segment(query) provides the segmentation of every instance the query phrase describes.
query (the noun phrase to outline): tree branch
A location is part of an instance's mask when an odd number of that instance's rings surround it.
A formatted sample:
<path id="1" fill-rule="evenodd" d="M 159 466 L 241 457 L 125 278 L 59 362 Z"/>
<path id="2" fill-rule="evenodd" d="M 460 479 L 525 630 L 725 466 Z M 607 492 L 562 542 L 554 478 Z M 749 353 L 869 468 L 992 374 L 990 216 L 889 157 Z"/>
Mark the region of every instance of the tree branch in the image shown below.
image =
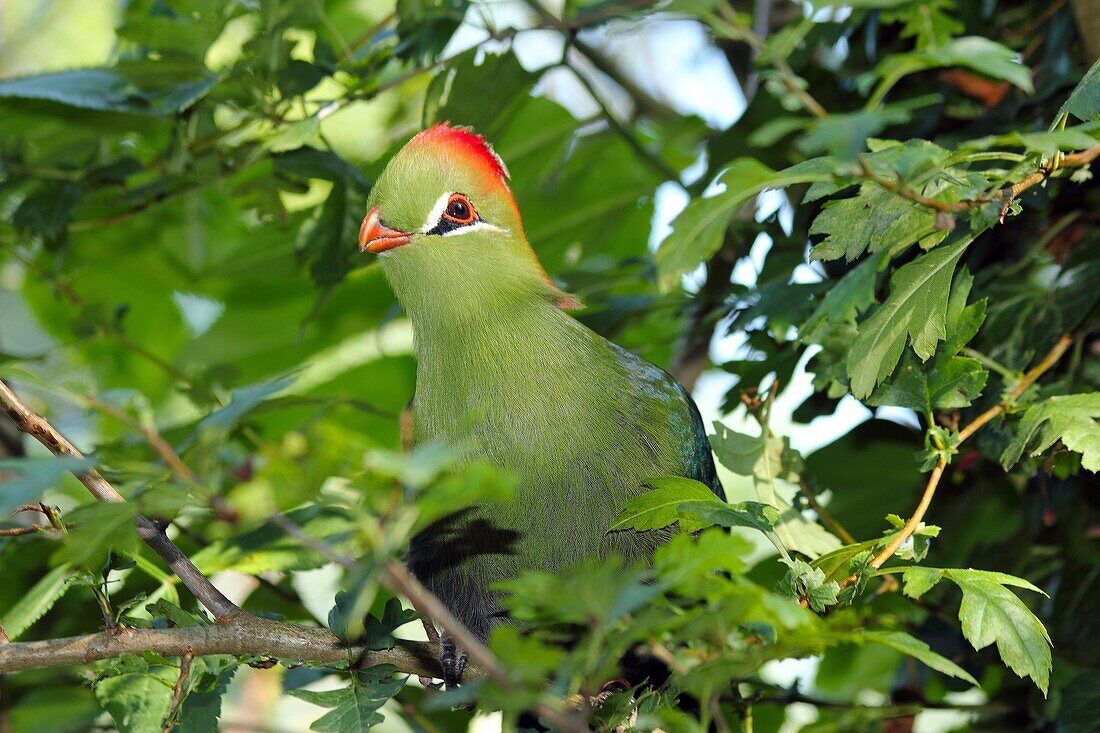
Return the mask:
<path id="1" fill-rule="evenodd" d="M 1017 183 L 1000 189 L 996 194 L 983 196 L 968 200 L 955 202 L 948 202 L 925 196 L 909 189 L 900 181 L 886 178 L 872 170 L 864 157 L 860 156 L 861 177 L 871 180 L 883 188 L 911 201 L 944 213 L 960 213 L 990 203 L 1001 203 L 1004 207 L 1026 190 L 1048 179 L 1058 170 L 1065 168 L 1084 167 L 1100 156 L 1100 145 L 1063 156 L 1056 165 L 1047 163 Z"/>
<path id="2" fill-rule="evenodd" d="M 407 598 L 422 617 L 427 618 L 453 639 L 456 645 L 466 653 L 474 664 L 467 668 L 463 676 L 486 676 L 505 689 L 510 688 L 515 684 L 494 654 L 463 624 L 459 621 L 441 601 L 418 581 L 401 562 L 393 561 L 384 566 L 382 582 L 390 590 Z M 354 568 L 356 564 L 353 558 L 337 551 L 326 543 L 308 535 L 299 526 L 280 515 L 273 515 L 270 520 L 300 542 L 346 568 Z M 576 713 L 562 710 L 546 702 L 540 702 L 535 705 L 536 712 L 543 717 L 557 730 L 573 733 L 590 733 L 583 718 Z"/>
<path id="3" fill-rule="evenodd" d="M 139 514 L 135 520 L 138 536 L 161 557 L 199 602 L 220 621 L 243 613 L 241 609 L 220 592 L 153 522 Z M 0 380 L 0 403 L 20 431 L 32 436 L 50 450 L 53 454 L 83 458 L 83 454 L 45 419 L 29 409 L 7 384 Z M 125 503 L 125 499 L 95 468 L 74 474 L 96 499 L 103 502 Z"/>
<path id="4" fill-rule="evenodd" d="M 987 423 L 1004 412 L 1035 381 L 1058 362 L 1073 342 L 1072 336 L 1065 335 L 1037 365 L 1023 376 L 1020 381 L 1001 403 L 981 414 L 959 432 L 956 444 L 961 444 Z M 914 532 L 920 524 L 927 511 L 947 465 L 947 460 L 942 454 L 930 476 L 918 507 L 899 533 L 894 538 L 870 563 L 873 568 L 880 568 Z M 847 585 L 854 581 L 854 577 L 849 577 L 841 585 Z"/>
<path id="5" fill-rule="evenodd" d="M 349 645 L 326 629 L 273 621 L 242 613 L 222 623 L 201 627 L 154 629 L 123 628 L 88 635 L 41 641 L 17 642 L 0 645 L 0 673 L 88 663 L 149 650 L 167 657 L 201 656 L 215 654 L 269 657 L 318 664 L 360 663 L 365 666 L 390 663 L 405 673 L 437 678 L 441 675 L 435 646 L 427 642 L 399 640 L 393 649 L 378 651 L 370 650 L 362 645 Z M 470 677 L 480 677 L 479 670 L 469 670 Z"/>

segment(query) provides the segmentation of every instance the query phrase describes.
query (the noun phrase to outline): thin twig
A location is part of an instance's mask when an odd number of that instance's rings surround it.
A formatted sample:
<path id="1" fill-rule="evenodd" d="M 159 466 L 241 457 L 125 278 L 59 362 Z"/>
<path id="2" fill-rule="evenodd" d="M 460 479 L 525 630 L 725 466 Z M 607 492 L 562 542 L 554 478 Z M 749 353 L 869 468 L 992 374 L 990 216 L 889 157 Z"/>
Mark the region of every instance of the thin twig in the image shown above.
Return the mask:
<path id="1" fill-rule="evenodd" d="M 138 536 L 161 557 L 199 602 L 220 621 L 242 613 L 241 609 L 218 590 L 154 523 L 142 515 L 138 515 L 135 520 Z M 33 437 L 56 455 L 83 458 L 83 454 L 45 419 L 28 408 L 6 383 L 0 380 L 0 402 L 19 430 Z M 96 499 L 103 502 L 125 503 L 125 499 L 96 469 L 73 473 Z"/>
<path id="2" fill-rule="evenodd" d="M 797 98 L 805 109 L 816 118 L 823 119 L 829 116 L 828 111 L 799 83 L 804 81 L 782 56 L 772 55 L 770 60 L 784 86 Z M 766 39 L 753 29 L 741 25 L 732 6 L 723 4 L 718 7 L 719 16 L 714 19 L 721 21 L 715 30 L 724 32 L 726 36 L 733 40 L 739 40 L 748 44 L 758 56 L 768 51 Z"/>
<path id="3" fill-rule="evenodd" d="M 680 184 L 680 175 L 663 158 L 646 148 L 632 131 L 621 121 L 615 116 L 592 83 L 586 76 L 573 66 L 567 63 L 564 67 L 568 68 L 600 109 L 602 115 L 615 132 L 633 149 L 640 159 L 651 167 L 665 180 Z"/>
<path id="4" fill-rule="evenodd" d="M 801 703 L 821 708 L 844 710 L 856 710 L 897 711 L 897 716 L 912 715 L 928 709 L 962 711 L 976 713 L 992 713 L 1009 711 L 1010 707 L 1002 703 L 968 704 L 956 704 L 941 701 L 921 700 L 906 704 L 884 705 L 870 705 L 822 699 L 806 695 L 793 689 L 776 695 L 769 695 L 753 698 L 758 703 L 784 706 L 793 703 Z"/>
<path id="5" fill-rule="evenodd" d="M 1040 362 L 1035 367 L 1025 374 L 1009 394 L 1008 399 L 981 414 L 960 431 L 958 439 L 959 444 L 964 441 L 980 428 L 991 420 L 1003 413 L 1017 399 L 1043 374 L 1051 368 L 1058 362 L 1073 343 L 1072 337 L 1068 334 L 1063 336 Z"/>
<path id="6" fill-rule="evenodd" d="M 944 213 L 960 213 L 990 203 L 998 203 L 1005 207 L 1026 190 L 1050 178 L 1057 170 L 1086 166 L 1100 156 L 1100 145 L 1063 156 L 1057 166 L 1047 163 L 1017 183 L 1000 189 L 996 193 L 958 202 L 943 201 L 922 195 L 908 188 L 900 181 L 883 177 L 871 168 L 864 156 L 859 157 L 861 171 L 860 176 L 874 182 L 883 188 L 911 201 Z"/>
<path id="7" fill-rule="evenodd" d="M 812 490 L 803 479 L 798 484 L 800 491 L 810 507 L 818 516 L 841 540 L 846 545 L 858 543 L 855 537 L 816 499 Z"/>
<path id="8" fill-rule="evenodd" d="M 184 697 L 184 686 L 189 675 L 193 654 L 187 653 L 180 658 L 180 669 L 179 674 L 173 688 L 173 695 L 168 715 L 163 726 L 162 733 L 170 733 L 183 701 Z"/>
<path id="9" fill-rule="evenodd" d="M 0 528 L 0 537 L 5 537 L 20 536 L 39 533 L 40 532 L 52 532 L 59 531 L 54 528 L 33 524 L 26 527 L 20 527 L 4 529 Z"/>
<path id="10" fill-rule="evenodd" d="M 857 540 L 825 507 L 818 502 L 812 491 L 803 479 L 798 484 L 799 490 L 809 505 L 818 515 L 821 520 L 841 539 L 844 544 L 856 544 Z M 779 380 L 775 379 L 770 386 L 767 399 L 762 401 L 749 400 L 747 395 L 743 395 L 743 402 L 746 407 L 746 411 L 757 421 L 766 437 L 771 434 L 770 427 L 771 406 L 778 393 L 779 385 Z"/>
<path id="11" fill-rule="evenodd" d="M 1073 342 L 1072 336 L 1067 335 L 1062 337 L 1046 356 L 1032 369 L 1025 374 L 1004 401 L 982 413 L 959 432 L 956 444 L 960 444 L 969 438 L 980 428 L 1004 412 L 1035 381 L 1058 362 Z M 929 478 L 918 507 L 902 529 L 886 547 L 876 555 L 870 564 L 875 568 L 880 568 L 914 532 L 923 520 L 947 465 L 947 459 L 941 455 Z M 854 581 L 854 577 L 849 577 L 842 583 L 843 587 Z"/>
<path id="12" fill-rule="evenodd" d="M 91 394 L 83 394 L 83 398 L 88 404 L 141 434 L 144 438 L 166 464 L 170 468 L 188 483 L 193 485 L 197 485 L 197 477 L 193 470 L 184 462 L 172 447 L 160 434 L 155 425 L 142 422 L 132 417 L 124 411 L 102 400 Z"/>

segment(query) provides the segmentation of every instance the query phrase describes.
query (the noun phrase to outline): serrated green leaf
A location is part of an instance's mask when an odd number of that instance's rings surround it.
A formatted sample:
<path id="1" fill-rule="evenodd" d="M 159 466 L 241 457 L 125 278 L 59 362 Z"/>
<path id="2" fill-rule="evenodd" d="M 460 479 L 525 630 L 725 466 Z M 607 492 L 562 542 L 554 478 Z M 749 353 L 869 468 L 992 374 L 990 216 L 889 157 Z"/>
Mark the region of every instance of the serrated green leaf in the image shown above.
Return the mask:
<path id="1" fill-rule="evenodd" d="M 694 531 L 708 525 L 707 523 L 681 514 L 678 509 L 679 505 L 688 501 L 704 501 L 723 504 L 709 487 L 697 481 L 681 477 L 664 477 L 648 480 L 646 484 L 655 488 L 632 499 L 620 512 L 612 522 L 609 531 L 618 531 L 630 529 L 644 531 L 663 528 L 678 522 L 683 531 Z"/>
<path id="2" fill-rule="evenodd" d="M 1026 449 L 1033 457 L 1042 453 L 1059 440 L 1069 449 L 1082 455 L 1082 466 L 1089 471 L 1100 471 L 1100 393 L 1056 395 L 1029 407 L 1018 425 L 1014 438 L 1002 453 L 1001 462 L 1004 469 L 1008 470 L 1017 463 Z"/>
<path id="3" fill-rule="evenodd" d="M 379 665 L 363 670 L 353 670 L 351 683 L 345 687 L 328 691 L 289 690 L 288 694 L 315 705 L 332 709 L 312 724 L 310 729 L 319 733 L 365 733 L 385 719 L 377 711 L 404 686 L 406 678 L 395 679 L 396 668 L 391 665 Z"/>
<path id="4" fill-rule="evenodd" d="M 840 546 L 840 541 L 820 525 L 804 517 L 792 504 L 794 496 L 798 493 L 798 474 L 802 464 L 801 456 L 789 446 L 789 440 L 766 432 L 758 436 L 751 436 L 731 430 L 717 421 L 714 425 L 715 432 L 711 439 L 712 446 L 720 462 L 735 473 L 752 476 L 757 496 L 762 503 L 776 508 L 779 512 L 779 518 L 774 527 L 774 534 L 783 548 L 800 552 L 813 559 Z"/>
<path id="5" fill-rule="evenodd" d="M 161 730 L 170 708 L 174 685 L 180 671 L 174 667 L 159 666 L 142 673 L 127 673 L 100 680 L 95 686 L 96 697 L 112 718 L 120 733 L 147 733 Z"/>
<path id="6" fill-rule="evenodd" d="M 859 333 L 847 357 L 847 371 L 850 376 L 852 393 L 858 398 L 867 398 L 877 385 L 892 373 L 898 362 L 907 341 L 911 339 L 916 354 L 926 361 L 935 351 L 937 342 L 946 336 L 946 312 L 954 268 L 974 236 L 967 235 L 950 244 L 939 247 L 897 270 L 891 280 L 891 292 L 886 301 L 859 325 Z"/>
<path id="7" fill-rule="evenodd" d="M 1022 578 L 1001 572 L 973 569 L 955 569 L 944 570 L 948 578 L 956 581 L 960 578 L 981 580 L 1024 589 L 1047 596 L 1048 594 L 1027 580 Z"/>
<path id="8" fill-rule="evenodd" d="M 33 624 L 50 610 L 56 602 L 62 598 L 71 586 L 76 577 L 70 563 L 64 563 L 51 570 L 28 590 L 21 594 L 15 605 L 0 617 L 0 623 L 10 639 L 14 641 Z"/>
<path id="9" fill-rule="evenodd" d="M 55 559 L 92 570 L 97 570 L 102 567 L 109 552 L 125 555 L 137 553 L 140 544 L 134 524 L 137 513 L 136 505 L 130 502 L 92 504 L 81 506 L 68 513 L 67 519 L 72 521 L 73 526 L 64 537 L 64 545 L 54 555 Z"/>
<path id="10" fill-rule="evenodd" d="M 815 568 L 800 559 L 788 563 L 790 567 L 780 584 L 781 591 L 796 598 L 805 597 L 810 608 L 819 613 L 824 612 L 827 607 L 837 603 L 840 590 L 839 583 L 833 580 L 828 580 L 822 570 Z"/>
<path id="11" fill-rule="evenodd" d="M 934 651 L 924 642 L 904 632 L 896 631 L 872 631 L 864 631 L 862 636 L 865 640 L 892 648 L 916 659 L 933 669 L 949 676 L 964 680 L 976 686 L 980 686 L 975 678 L 958 665 Z"/>
<path id="12" fill-rule="evenodd" d="M 715 501 L 690 501 L 680 504 L 678 508 L 680 512 L 693 515 L 710 524 L 726 527 L 743 527 L 757 530 L 769 534 L 780 518 L 779 512 L 775 507 L 757 502 L 743 502 L 733 505 Z"/>
<path id="13" fill-rule="evenodd" d="M 222 702 L 229 685 L 239 666 L 239 662 L 236 658 L 225 655 L 200 657 L 193 662 L 188 682 L 187 692 L 180 707 L 175 729 L 180 733 L 217 733 L 222 709 Z"/>
<path id="14" fill-rule="evenodd" d="M 994 580 L 961 572 L 952 572 L 947 575 L 964 591 L 959 615 L 964 636 L 978 650 L 995 643 L 1002 660 L 1021 677 L 1029 676 L 1046 696 L 1051 666 L 1051 642 L 1044 626 L 1013 592 Z"/>
<path id="15" fill-rule="evenodd" d="M 978 360 L 965 357 L 949 357 L 941 361 L 938 353 L 935 361 L 925 367 L 906 350 L 894 375 L 877 388 L 864 402 L 870 406 L 888 405 L 908 408 L 926 414 L 934 410 L 956 409 L 969 406 L 985 387 L 989 374 Z"/>
<path id="16" fill-rule="evenodd" d="M 840 324 L 855 318 L 875 302 L 875 286 L 878 274 L 888 262 L 889 249 L 880 249 L 878 252 L 862 261 L 848 272 L 828 290 L 813 313 L 799 328 L 799 338 L 805 342 L 814 342 L 822 337 L 821 331 L 829 324 Z"/>
<path id="17" fill-rule="evenodd" d="M 903 569 L 903 589 L 906 596 L 916 599 L 922 596 L 942 579 L 945 571 L 939 569 L 920 567 L 911 567 Z M 890 572 L 899 572 L 896 568 Z"/>

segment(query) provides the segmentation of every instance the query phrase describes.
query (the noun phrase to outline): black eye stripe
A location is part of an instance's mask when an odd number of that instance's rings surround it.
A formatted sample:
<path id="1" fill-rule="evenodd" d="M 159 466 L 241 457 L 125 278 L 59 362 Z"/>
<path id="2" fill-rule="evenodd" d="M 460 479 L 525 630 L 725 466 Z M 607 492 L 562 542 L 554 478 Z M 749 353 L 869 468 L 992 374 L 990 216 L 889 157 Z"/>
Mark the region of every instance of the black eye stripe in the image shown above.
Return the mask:
<path id="1" fill-rule="evenodd" d="M 441 216 L 439 222 L 425 234 L 430 235 L 441 235 L 454 230 L 461 228 L 461 226 L 453 222 L 445 217 Z"/>

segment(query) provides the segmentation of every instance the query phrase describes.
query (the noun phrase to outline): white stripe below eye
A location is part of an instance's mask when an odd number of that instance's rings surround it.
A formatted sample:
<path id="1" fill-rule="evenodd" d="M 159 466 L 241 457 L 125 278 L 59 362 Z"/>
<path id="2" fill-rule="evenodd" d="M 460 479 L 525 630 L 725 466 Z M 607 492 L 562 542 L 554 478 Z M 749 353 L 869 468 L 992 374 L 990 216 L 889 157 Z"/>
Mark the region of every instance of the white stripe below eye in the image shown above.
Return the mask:
<path id="1" fill-rule="evenodd" d="M 420 231 L 425 234 L 437 226 L 454 192 L 445 192 L 435 203 Z M 479 219 L 470 225 L 462 226 L 443 233 L 442 236 L 456 236 L 480 230 L 502 232 L 507 231 L 503 228 L 490 224 Z"/>
<path id="2" fill-rule="evenodd" d="M 421 229 L 421 233 L 426 233 L 435 228 L 447 207 L 450 198 L 454 192 L 445 192 L 437 201 L 429 213 L 427 218 Z"/>
<path id="3" fill-rule="evenodd" d="M 488 231 L 503 232 L 507 230 L 480 220 L 470 225 L 462 226 L 452 230 L 445 232 L 441 235 L 445 237 L 456 236 L 471 233 L 475 231 Z"/>

